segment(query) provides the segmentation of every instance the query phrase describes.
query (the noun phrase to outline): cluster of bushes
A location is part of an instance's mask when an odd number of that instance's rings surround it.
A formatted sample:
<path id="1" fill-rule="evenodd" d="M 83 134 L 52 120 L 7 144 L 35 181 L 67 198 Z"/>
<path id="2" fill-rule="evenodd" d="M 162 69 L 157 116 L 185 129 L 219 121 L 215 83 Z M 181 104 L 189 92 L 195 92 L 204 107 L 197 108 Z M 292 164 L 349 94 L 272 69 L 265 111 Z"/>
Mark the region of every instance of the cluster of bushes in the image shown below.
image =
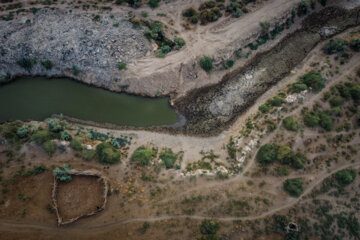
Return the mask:
<path id="1" fill-rule="evenodd" d="M 306 74 L 300 77 L 299 80 L 295 83 L 290 85 L 288 90 L 292 93 L 300 93 L 301 91 L 308 90 L 310 87 L 313 92 L 318 92 L 321 90 L 325 87 L 325 80 L 322 76 L 320 72 L 317 72 L 311 71 Z"/>
<path id="2" fill-rule="evenodd" d="M 158 57 L 165 57 L 166 54 L 173 50 L 179 50 L 186 44 L 184 40 L 182 38 L 176 37 L 175 37 L 173 41 L 167 38 L 164 33 L 162 29 L 163 27 L 162 23 L 158 21 L 148 22 L 146 21 L 145 23 L 148 28 L 149 29 L 144 31 L 144 35 L 150 40 L 154 40 L 157 45 L 158 45 L 160 49 L 159 49 L 155 52 L 155 56 Z"/>
<path id="3" fill-rule="evenodd" d="M 296 169 L 300 169 L 305 167 L 305 164 L 307 160 L 306 156 L 300 152 L 296 153 L 293 152 L 290 146 L 284 145 L 278 146 L 280 145 L 274 144 L 266 144 L 262 146 L 261 146 L 256 156 L 257 161 L 261 164 L 264 165 L 268 165 L 277 161 L 282 164 L 286 165 L 290 165 L 292 167 Z"/>
<path id="4" fill-rule="evenodd" d="M 105 134 L 103 134 L 99 132 L 95 131 L 91 129 L 88 134 L 88 138 L 92 140 L 96 140 L 105 141 L 109 139 L 109 136 Z"/>
<path id="5" fill-rule="evenodd" d="M 21 67 L 25 69 L 26 71 L 31 72 L 31 71 L 33 67 L 33 66 L 37 64 L 37 59 L 35 58 L 21 58 L 21 59 L 17 61 L 17 64 Z"/>
<path id="6" fill-rule="evenodd" d="M 346 82 L 342 84 L 337 84 L 335 87 L 339 96 L 336 96 L 330 99 L 330 104 L 335 106 L 339 106 L 343 104 L 346 101 L 344 100 L 349 100 L 351 99 L 355 101 L 356 101 L 360 100 L 360 84 L 358 83 L 350 82 Z"/>
<path id="7" fill-rule="evenodd" d="M 96 154 L 100 163 L 107 164 L 115 164 L 120 162 L 121 154 L 113 148 L 111 144 L 107 142 L 103 142 L 99 144 L 98 144 L 96 148 Z"/>
<path id="8" fill-rule="evenodd" d="M 29 170 L 23 175 L 27 177 L 28 176 L 37 175 L 42 173 L 48 170 L 42 163 L 41 165 L 35 166 L 34 167 L 32 170 Z"/>
<path id="9" fill-rule="evenodd" d="M 332 39 L 324 45 L 323 49 L 324 53 L 329 54 L 329 55 L 338 53 L 345 52 L 349 46 L 353 51 L 359 52 L 360 50 L 360 40 L 359 38 L 355 39 L 353 39 L 349 42 L 340 38 L 335 38 L 333 39 Z"/>
<path id="10" fill-rule="evenodd" d="M 333 119 L 330 115 L 325 112 L 317 110 L 316 112 L 315 110 L 304 114 L 303 117 L 304 124 L 309 127 L 315 127 L 319 126 L 328 131 L 331 131 L 333 128 Z"/>
<path id="11" fill-rule="evenodd" d="M 157 149 L 143 146 L 138 147 L 133 153 L 131 157 L 131 161 L 135 163 L 138 166 L 146 166 L 150 165 L 151 161 L 156 157 L 157 153 Z"/>
<path id="12" fill-rule="evenodd" d="M 303 186 L 303 182 L 301 178 L 296 178 L 292 179 L 288 179 L 283 183 L 283 187 L 285 191 L 289 193 L 291 196 L 295 197 L 299 197 L 303 192 L 304 191 Z"/>
<path id="13" fill-rule="evenodd" d="M 177 155 L 170 149 L 166 149 L 160 153 L 160 158 L 163 162 L 164 163 L 166 168 L 168 169 L 173 168 L 175 163 L 177 159 Z"/>

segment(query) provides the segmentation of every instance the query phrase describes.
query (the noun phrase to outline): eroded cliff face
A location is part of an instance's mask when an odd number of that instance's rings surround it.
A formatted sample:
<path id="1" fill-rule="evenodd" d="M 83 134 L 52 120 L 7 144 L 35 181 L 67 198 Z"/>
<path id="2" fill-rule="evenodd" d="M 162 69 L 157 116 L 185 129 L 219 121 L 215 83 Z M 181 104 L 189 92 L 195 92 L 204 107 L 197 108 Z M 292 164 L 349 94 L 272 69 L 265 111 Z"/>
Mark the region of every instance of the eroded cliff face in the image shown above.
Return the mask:
<path id="1" fill-rule="evenodd" d="M 84 82 L 111 89 L 127 85 L 123 72 L 116 68 L 119 61 L 130 64 L 135 60 L 146 55 L 149 50 L 149 43 L 140 31 L 132 28 L 132 24 L 119 16 L 109 17 L 103 16 L 100 21 L 94 21 L 91 17 L 78 14 L 73 14 L 58 10 L 39 10 L 30 23 L 26 23 L 26 18 L 21 21 L 0 21 L 0 76 L 5 76 L 8 72 L 13 76 L 22 75 L 69 76 Z M 36 63 L 29 72 L 15 63 L 23 58 L 36 59 Z M 41 65 L 41 61 L 50 60 L 54 66 L 49 71 Z M 114 23 L 118 23 L 119 27 L 113 27 Z"/>

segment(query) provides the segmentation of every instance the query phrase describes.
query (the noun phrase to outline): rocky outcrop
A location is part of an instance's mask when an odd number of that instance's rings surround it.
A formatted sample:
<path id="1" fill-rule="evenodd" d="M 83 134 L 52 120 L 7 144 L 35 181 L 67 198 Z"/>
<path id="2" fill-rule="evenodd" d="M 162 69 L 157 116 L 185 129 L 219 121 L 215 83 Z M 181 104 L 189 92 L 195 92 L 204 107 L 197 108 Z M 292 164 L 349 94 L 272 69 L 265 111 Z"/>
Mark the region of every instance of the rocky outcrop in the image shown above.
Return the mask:
<path id="1" fill-rule="evenodd" d="M 0 76 L 4 76 L 9 72 L 12 76 L 29 75 L 66 76 L 81 80 L 84 82 L 111 89 L 117 88 L 123 79 L 124 72 L 117 69 L 117 63 L 120 61 L 128 64 L 141 57 L 145 56 L 149 50 L 149 43 L 143 35 L 141 31 L 133 29 L 131 23 L 119 16 L 108 17 L 104 16 L 98 21 L 94 21 L 92 17 L 84 15 L 78 15 L 58 10 L 43 9 L 36 13 L 30 23 L 26 22 L 27 18 L 22 19 L 22 21 L 0 21 L 0 37 L 1 41 L 0 50 Z M 30 59 L 36 59 L 37 62 L 29 72 L 15 63 L 23 58 Z M 54 66 L 50 71 L 41 65 L 41 61 L 50 60 Z"/>

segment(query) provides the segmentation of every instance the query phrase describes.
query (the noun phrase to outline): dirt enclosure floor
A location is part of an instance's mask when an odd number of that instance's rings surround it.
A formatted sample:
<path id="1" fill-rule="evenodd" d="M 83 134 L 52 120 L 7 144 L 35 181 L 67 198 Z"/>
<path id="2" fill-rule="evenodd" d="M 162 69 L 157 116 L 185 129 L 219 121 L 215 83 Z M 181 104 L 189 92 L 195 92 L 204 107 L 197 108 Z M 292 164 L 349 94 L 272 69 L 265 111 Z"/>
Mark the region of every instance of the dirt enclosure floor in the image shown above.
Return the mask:
<path id="1" fill-rule="evenodd" d="M 100 178 L 93 176 L 72 176 L 72 180 L 67 183 L 61 182 L 58 184 L 57 197 L 59 211 L 63 221 L 66 221 L 83 214 L 89 213 L 94 211 L 101 207 L 103 203 L 103 184 Z"/>

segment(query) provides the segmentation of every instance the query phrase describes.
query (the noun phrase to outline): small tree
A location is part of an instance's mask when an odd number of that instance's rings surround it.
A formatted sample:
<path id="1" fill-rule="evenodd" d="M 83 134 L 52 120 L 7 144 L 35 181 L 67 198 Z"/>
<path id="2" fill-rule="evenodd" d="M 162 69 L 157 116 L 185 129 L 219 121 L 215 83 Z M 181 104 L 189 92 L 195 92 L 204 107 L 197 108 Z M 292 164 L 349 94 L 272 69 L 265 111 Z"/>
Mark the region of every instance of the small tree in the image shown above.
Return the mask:
<path id="1" fill-rule="evenodd" d="M 301 77 L 300 78 L 300 82 L 307 85 L 307 87 L 311 88 L 313 92 L 318 92 L 325 87 L 325 80 L 319 72 L 309 71 L 311 72 L 309 72 Z"/>
<path id="2" fill-rule="evenodd" d="M 283 124 L 286 129 L 290 131 L 297 131 L 299 128 L 299 124 L 295 121 L 293 117 L 287 117 L 283 119 Z"/>
<path id="3" fill-rule="evenodd" d="M 256 156 L 257 161 L 262 164 L 270 164 L 274 162 L 277 158 L 277 151 L 279 147 L 278 145 L 274 144 L 266 144 L 262 146 L 261 146 Z"/>
<path id="4" fill-rule="evenodd" d="M 281 145 L 278 149 L 277 154 L 277 160 L 281 162 L 283 164 L 290 164 L 293 160 L 294 154 L 290 146 L 285 145 Z"/>
<path id="5" fill-rule="evenodd" d="M 295 197 L 299 197 L 303 192 L 303 182 L 301 178 L 295 178 L 293 179 L 289 179 L 285 180 L 284 184 L 283 185 L 284 190 L 290 194 L 291 196 Z"/>
<path id="6" fill-rule="evenodd" d="M 213 69 L 213 63 L 212 65 L 213 59 L 207 56 L 203 56 L 200 60 L 200 64 L 201 68 L 207 72 L 208 73 L 212 71 Z"/>

